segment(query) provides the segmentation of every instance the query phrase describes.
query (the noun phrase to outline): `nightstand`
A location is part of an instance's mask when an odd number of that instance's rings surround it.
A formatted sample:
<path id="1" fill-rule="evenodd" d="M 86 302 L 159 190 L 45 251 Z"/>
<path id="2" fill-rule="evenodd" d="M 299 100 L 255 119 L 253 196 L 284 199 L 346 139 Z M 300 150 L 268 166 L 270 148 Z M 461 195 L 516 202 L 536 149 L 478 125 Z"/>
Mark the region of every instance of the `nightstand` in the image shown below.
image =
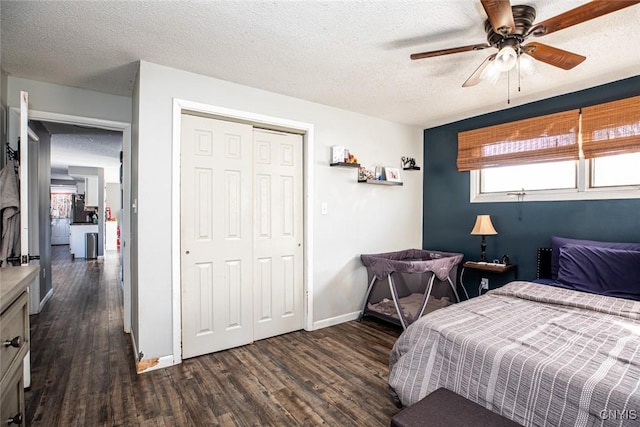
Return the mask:
<path id="1" fill-rule="evenodd" d="M 517 264 L 501 264 L 482 262 L 466 261 L 463 266 L 460 277 L 460 283 L 466 294 L 466 288 L 463 281 L 465 270 L 468 269 L 474 270 L 480 274 L 498 275 L 502 275 L 509 272 L 513 272 L 514 280 L 517 279 Z M 482 290 L 479 285 L 478 291 L 478 295 L 481 295 Z"/>

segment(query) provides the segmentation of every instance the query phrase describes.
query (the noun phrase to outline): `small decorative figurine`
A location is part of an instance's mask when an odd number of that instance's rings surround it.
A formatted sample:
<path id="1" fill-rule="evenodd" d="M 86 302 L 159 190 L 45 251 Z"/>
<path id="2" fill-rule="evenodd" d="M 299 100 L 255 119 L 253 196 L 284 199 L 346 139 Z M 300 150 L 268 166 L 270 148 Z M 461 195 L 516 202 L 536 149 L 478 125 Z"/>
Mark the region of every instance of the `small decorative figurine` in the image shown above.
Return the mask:
<path id="1" fill-rule="evenodd" d="M 402 162 L 403 168 L 414 168 L 416 167 L 416 163 L 415 158 L 402 156 L 404 157 L 401 158 Z"/>

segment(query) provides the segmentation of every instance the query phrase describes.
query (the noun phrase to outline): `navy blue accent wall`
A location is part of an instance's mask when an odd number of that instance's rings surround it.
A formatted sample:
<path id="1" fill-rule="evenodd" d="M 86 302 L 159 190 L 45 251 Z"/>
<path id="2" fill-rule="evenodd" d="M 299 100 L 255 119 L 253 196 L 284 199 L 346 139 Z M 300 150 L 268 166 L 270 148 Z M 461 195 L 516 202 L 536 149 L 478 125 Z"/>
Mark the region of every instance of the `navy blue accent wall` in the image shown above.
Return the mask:
<path id="1" fill-rule="evenodd" d="M 593 105 L 640 94 L 640 76 L 631 78 L 497 112 L 471 118 L 441 126 L 424 130 L 424 166 L 423 249 L 452 251 L 465 253 L 465 260 L 478 260 L 480 255 L 480 237 L 470 235 L 477 214 L 490 214 L 498 235 L 487 237 L 487 258 L 492 259 L 508 254 L 512 262 L 518 263 L 518 278 L 522 280 L 534 279 L 536 271 L 536 251 L 538 247 L 549 247 L 551 235 L 598 240 L 640 242 L 640 199 L 590 201 L 484 203 L 469 203 L 469 172 L 458 172 L 456 164 L 457 156 L 457 132 Z M 467 289 L 477 287 L 476 283 Z M 469 281 L 475 280 L 471 275 Z"/>

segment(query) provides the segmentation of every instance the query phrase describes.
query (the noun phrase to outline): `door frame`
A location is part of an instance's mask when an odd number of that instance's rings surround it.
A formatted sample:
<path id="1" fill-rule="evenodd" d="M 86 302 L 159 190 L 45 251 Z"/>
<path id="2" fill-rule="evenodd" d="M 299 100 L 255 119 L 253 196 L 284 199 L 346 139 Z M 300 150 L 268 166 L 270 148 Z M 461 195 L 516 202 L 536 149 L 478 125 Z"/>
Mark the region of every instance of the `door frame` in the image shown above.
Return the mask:
<path id="1" fill-rule="evenodd" d="M 313 173 L 314 131 L 313 124 L 238 110 L 181 99 L 173 98 L 172 135 L 172 164 L 171 177 L 172 181 L 171 204 L 171 258 L 173 346 L 173 364 L 182 363 L 181 292 L 181 202 L 180 173 L 181 163 L 180 159 L 181 147 L 181 114 L 188 113 L 223 120 L 244 123 L 266 129 L 300 134 L 303 138 L 303 230 L 304 239 L 303 274 L 303 284 L 304 306 L 303 311 L 304 329 L 308 331 L 313 330 Z"/>
<path id="2" fill-rule="evenodd" d="M 123 324 L 124 332 L 131 333 L 131 257 L 129 245 L 130 239 L 130 216 L 131 166 L 130 162 L 131 142 L 131 123 L 80 116 L 42 111 L 29 109 L 28 114 L 29 120 L 53 122 L 79 125 L 123 132 L 123 210 L 124 214 L 122 220 L 122 241 L 124 245 L 120 250 L 124 250 L 123 263 Z"/>

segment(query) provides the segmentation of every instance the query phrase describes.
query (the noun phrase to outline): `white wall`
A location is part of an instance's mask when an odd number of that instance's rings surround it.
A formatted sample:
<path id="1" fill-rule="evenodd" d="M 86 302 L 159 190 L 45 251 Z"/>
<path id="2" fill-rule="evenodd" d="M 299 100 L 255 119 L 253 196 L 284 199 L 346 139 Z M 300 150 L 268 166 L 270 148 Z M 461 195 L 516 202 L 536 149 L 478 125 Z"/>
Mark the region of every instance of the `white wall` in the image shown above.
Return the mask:
<path id="1" fill-rule="evenodd" d="M 134 119 L 133 126 L 138 132 L 133 141 L 138 151 L 137 177 L 131 181 L 139 183 L 139 187 L 131 191 L 138 196 L 137 260 L 138 276 L 137 280 L 138 316 L 137 344 L 145 359 L 170 355 L 172 351 L 172 331 L 171 246 L 180 242 L 171 242 L 171 214 L 169 208 L 171 189 L 172 139 L 172 105 L 175 98 L 264 115 L 313 124 L 315 133 L 313 191 L 313 258 L 314 325 L 321 326 L 350 318 L 360 310 L 366 288 L 366 272 L 359 259 L 360 254 L 421 247 L 422 219 L 422 172 L 403 172 L 404 187 L 391 187 L 357 184 L 357 170 L 329 167 L 331 145 L 345 145 L 364 163 L 400 167 L 400 158 L 405 155 L 423 159 L 422 130 L 306 101 L 141 61 L 137 100 L 138 120 Z M 321 203 L 327 203 L 328 215 L 320 215 Z"/>
<path id="2" fill-rule="evenodd" d="M 0 54 L 0 169 L 4 167 L 6 154 L 5 153 L 6 133 L 5 122 L 5 118 L 7 102 L 6 97 L 7 75 L 3 69 Z M 0 38 L 0 48 L 2 45 L 0 36 Z M 1 9 L 1 1 L 0 3 L 0 11 Z M 1 11 L 0 14 L 1 17 Z"/>
<path id="3" fill-rule="evenodd" d="M 29 109 L 33 110 L 116 121 L 127 123 L 131 121 L 131 98 L 113 95 L 53 84 L 9 76 L 8 79 L 7 102 L 10 107 L 20 107 L 20 91 L 29 91 Z"/>
<path id="4" fill-rule="evenodd" d="M 7 102 L 6 96 L 7 92 L 8 75 L 3 71 L 0 63 L 0 147 L 0 169 L 4 166 L 6 159 L 6 155 L 5 144 L 8 140 L 6 134 Z"/>
<path id="5" fill-rule="evenodd" d="M 106 183 L 106 195 L 105 197 L 106 203 L 105 207 L 111 207 L 112 215 L 119 223 L 120 219 L 122 206 L 121 199 L 121 192 L 119 183 Z"/>

